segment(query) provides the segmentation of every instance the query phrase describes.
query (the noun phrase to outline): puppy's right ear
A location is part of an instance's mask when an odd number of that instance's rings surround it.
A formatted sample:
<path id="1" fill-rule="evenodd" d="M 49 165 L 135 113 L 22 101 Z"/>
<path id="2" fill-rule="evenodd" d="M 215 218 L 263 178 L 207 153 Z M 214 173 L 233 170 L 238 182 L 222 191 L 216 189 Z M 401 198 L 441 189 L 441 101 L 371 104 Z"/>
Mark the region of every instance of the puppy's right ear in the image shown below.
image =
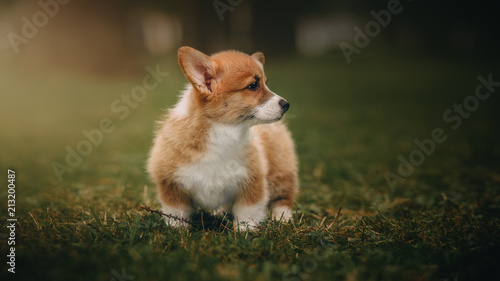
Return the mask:
<path id="1" fill-rule="evenodd" d="M 215 74 L 213 65 L 210 60 L 209 57 L 201 52 L 189 47 L 181 47 L 178 51 L 178 57 L 179 63 L 183 71 L 186 78 L 196 89 L 202 93 L 207 95 L 212 93 L 212 84 L 215 78 Z"/>
<path id="2" fill-rule="evenodd" d="M 265 58 L 263 53 L 261 52 L 257 52 L 253 54 L 252 53 L 251 57 L 262 64 L 262 66 L 263 66 L 265 62 Z"/>

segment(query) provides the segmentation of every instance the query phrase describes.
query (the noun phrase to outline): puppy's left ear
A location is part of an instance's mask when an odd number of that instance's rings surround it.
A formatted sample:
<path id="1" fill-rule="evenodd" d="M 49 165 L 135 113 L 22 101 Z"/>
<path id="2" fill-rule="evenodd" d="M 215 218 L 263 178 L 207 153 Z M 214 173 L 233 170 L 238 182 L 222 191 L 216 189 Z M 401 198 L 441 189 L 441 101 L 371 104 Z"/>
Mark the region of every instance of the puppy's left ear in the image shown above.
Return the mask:
<path id="1" fill-rule="evenodd" d="M 181 47 L 178 51 L 178 55 L 179 63 L 186 77 L 193 86 L 200 92 L 204 94 L 208 95 L 212 93 L 212 84 L 215 78 L 215 74 L 214 67 L 208 56 L 199 51 L 189 47 Z"/>
<path id="2" fill-rule="evenodd" d="M 262 64 L 262 66 L 263 66 L 265 62 L 265 58 L 263 53 L 261 52 L 257 52 L 253 54 L 252 53 L 251 57 Z"/>

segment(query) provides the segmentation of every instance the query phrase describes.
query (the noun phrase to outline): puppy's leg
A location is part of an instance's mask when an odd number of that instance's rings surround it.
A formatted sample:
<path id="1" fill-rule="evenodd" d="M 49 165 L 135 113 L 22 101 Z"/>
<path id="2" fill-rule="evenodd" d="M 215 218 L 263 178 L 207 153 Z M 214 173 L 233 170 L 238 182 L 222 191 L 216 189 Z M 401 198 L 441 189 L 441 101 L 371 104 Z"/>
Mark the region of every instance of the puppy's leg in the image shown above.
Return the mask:
<path id="1" fill-rule="evenodd" d="M 159 187 L 159 196 L 162 206 L 162 212 L 177 217 L 178 219 L 174 218 L 165 217 L 166 224 L 173 227 L 186 227 L 187 223 L 181 220 L 180 219 L 184 219 L 188 220 L 193 212 L 193 209 L 191 201 L 188 195 L 182 191 L 178 185 L 164 181 Z"/>
<path id="2" fill-rule="evenodd" d="M 234 223 L 237 228 L 244 231 L 249 230 L 255 230 L 259 223 L 265 220 L 266 216 L 266 209 L 268 202 L 268 198 L 267 191 L 265 187 L 265 181 L 261 179 L 261 183 L 256 181 L 251 183 L 246 187 L 242 191 L 238 196 L 236 201 L 232 208 L 232 213 L 234 217 Z"/>
<path id="3" fill-rule="evenodd" d="M 271 210 L 273 219 L 277 221 L 281 221 L 286 222 L 292 219 L 292 208 L 293 204 L 298 188 L 298 180 L 295 171 L 291 171 L 283 173 L 283 171 L 279 171 L 279 172 L 275 170 L 270 173 L 268 177 L 270 194 L 269 207 Z"/>
<path id="4" fill-rule="evenodd" d="M 277 122 L 260 129 L 260 136 L 266 152 L 268 163 L 268 167 L 267 180 L 269 184 L 269 207 L 272 213 L 273 219 L 280 221 L 289 221 L 292 217 L 292 208 L 294 200 L 299 188 L 297 172 L 297 160 L 291 135 L 282 122 Z"/>
<path id="5" fill-rule="evenodd" d="M 274 171 L 268 175 L 270 196 L 269 203 L 269 209 L 271 209 L 272 215 L 274 220 L 286 222 L 292 220 L 292 210 L 293 202 L 297 193 L 298 187 L 298 181 L 296 173 L 294 171 L 290 171 L 286 173 L 275 173 L 278 171 Z"/>
<path id="6" fill-rule="evenodd" d="M 292 218 L 292 204 L 291 204 L 287 202 L 275 202 L 271 204 L 271 208 L 273 220 L 286 222 L 291 220 Z"/>

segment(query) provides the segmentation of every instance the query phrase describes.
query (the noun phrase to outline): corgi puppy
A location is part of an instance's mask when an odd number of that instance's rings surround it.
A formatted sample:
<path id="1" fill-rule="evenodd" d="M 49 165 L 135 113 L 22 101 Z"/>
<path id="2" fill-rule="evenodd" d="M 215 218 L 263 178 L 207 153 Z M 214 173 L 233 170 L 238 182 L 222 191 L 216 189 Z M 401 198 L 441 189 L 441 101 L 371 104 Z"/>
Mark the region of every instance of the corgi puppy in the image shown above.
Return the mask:
<path id="1" fill-rule="evenodd" d="M 246 230 L 254 230 L 267 216 L 267 210 L 271 210 L 273 219 L 287 221 L 292 218 L 292 205 L 298 191 L 297 160 L 291 135 L 285 126 L 280 120 L 289 108 L 289 103 L 266 86 L 267 80 L 263 68 L 265 60 L 264 55 L 259 52 L 249 55 L 236 51 L 225 51 L 208 56 L 190 47 L 181 47 L 178 52 L 178 60 L 184 74 L 189 83 L 175 107 L 170 110 L 157 132 L 148 162 L 148 170 L 158 187 L 158 196 L 161 203 L 163 212 L 187 220 L 196 208 L 217 212 L 223 211 L 232 213 L 236 227 Z M 166 218 L 166 224 L 176 227 L 186 224 L 178 219 Z"/>

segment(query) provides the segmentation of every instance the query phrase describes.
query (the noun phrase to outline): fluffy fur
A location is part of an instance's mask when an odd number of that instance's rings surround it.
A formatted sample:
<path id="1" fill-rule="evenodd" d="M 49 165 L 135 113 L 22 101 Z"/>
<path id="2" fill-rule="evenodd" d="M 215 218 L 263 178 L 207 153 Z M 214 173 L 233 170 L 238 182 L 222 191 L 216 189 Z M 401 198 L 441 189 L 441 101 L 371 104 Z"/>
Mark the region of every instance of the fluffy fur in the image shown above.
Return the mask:
<path id="1" fill-rule="evenodd" d="M 297 161 L 292 140 L 289 132 L 280 120 L 290 105 L 284 99 L 269 90 L 263 68 L 264 56 L 261 52 L 250 55 L 235 51 L 227 51 L 208 56 L 190 47 L 181 47 L 178 54 L 179 63 L 187 79 L 190 83 L 177 104 L 167 115 L 156 135 L 148 163 L 148 170 L 158 187 L 158 192 L 163 212 L 188 219 L 196 207 L 214 212 L 223 209 L 232 213 L 235 219 L 235 225 L 253 229 L 266 218 L 268 208 L 277 220 L 288 220 L 292 218 L 292 205 L 298 189 L 297 168 Z M 166 218 L 167 224 L 174 226 L 183 226 L 182 221 Z"/>

